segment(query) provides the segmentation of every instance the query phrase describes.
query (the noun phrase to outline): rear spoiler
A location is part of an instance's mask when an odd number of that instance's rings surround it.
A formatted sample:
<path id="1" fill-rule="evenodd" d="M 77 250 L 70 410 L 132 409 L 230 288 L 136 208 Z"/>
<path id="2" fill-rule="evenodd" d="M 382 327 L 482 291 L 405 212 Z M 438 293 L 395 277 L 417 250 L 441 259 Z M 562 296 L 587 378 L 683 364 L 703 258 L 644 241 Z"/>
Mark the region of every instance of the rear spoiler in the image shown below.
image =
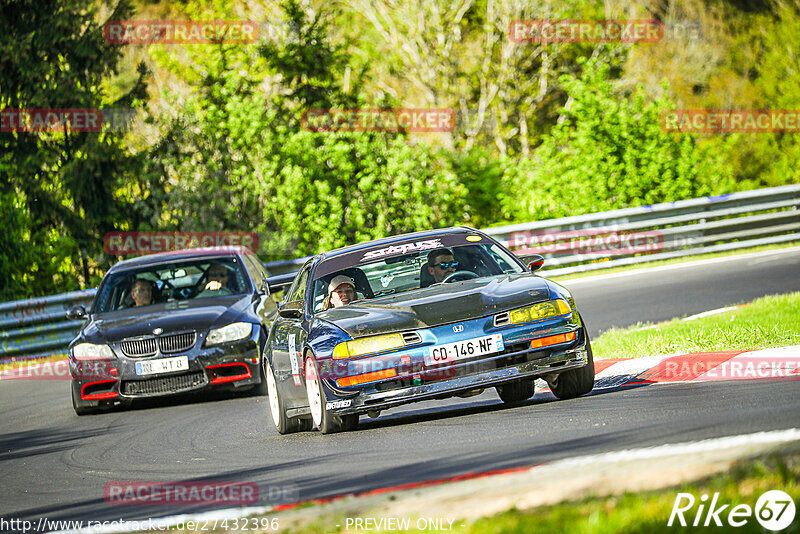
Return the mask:
<path id="1" fill-rule="evenodd" d="M 281 290 L 291 285 L 297 273 L 293 272 L 294 273 L 289 273 L 272 276 L 267 278 L 267 282 L 270 292 L 273 293 Z"/>

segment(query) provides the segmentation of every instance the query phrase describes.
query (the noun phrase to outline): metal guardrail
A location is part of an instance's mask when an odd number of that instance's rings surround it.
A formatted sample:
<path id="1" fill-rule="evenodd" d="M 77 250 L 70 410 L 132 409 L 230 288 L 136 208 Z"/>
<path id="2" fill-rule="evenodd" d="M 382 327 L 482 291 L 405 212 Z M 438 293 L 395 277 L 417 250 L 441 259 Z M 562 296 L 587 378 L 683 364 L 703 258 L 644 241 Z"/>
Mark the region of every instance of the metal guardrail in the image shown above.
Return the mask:
<path id="1" fill-rule="evenodd" d="M 554 276 L 692 255 L 800 240 L 800 185 L 790 185 L 713 197 L 709 197 L 487 229 L 485 233 L 493 236 L 519 255 L 542 254 L 546 259 L 542 275 Z M 65 319 L 65 312 L 76 304 L 88 305 L 94 296 L 96 288 L 35 299 L 24 300 L 0 304 L 0 361 L 19 360 L 65 353 L 67 345 L 75 336 L 82 323 Z M 264 264 L 271 274 L 284 274 L 296 270 L 306 258 Z"/>
<path id="2" fill-rule="evenodd" d="M 800 185 L 790 185 L 712 197 L 707 197 L 571 217 L 491 228 L 484 231 L 519 255 L 539 254 L 545 257 L 545 268 L 540 272 L 546 276 L 564 275 L 706 253 L 800 241 Z"/>
<path id="3" fill-rule="evenodd" d="M 0 304 L 0 361 L 19 360 L 55 355 L 65 353 L 67 345 L 75 336 L 83 321 L 74 321 L 66 319 L 65 312 L 77 304 L 89 305 L 96 292 L 96 288 L 39 298 L 9 302 Z"/>

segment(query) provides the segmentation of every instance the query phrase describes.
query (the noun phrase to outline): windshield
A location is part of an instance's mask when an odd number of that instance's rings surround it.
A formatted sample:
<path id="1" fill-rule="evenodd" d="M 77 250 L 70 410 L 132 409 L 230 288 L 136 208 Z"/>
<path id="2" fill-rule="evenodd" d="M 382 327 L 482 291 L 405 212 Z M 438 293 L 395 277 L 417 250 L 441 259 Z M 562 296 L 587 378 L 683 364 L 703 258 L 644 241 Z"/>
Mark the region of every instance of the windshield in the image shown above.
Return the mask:
<path id="1" fill-rule="evenodd" d="M 139 307 L 155 306 L 164 303 L 228 296 L 248 292 L 249 285 L 243 271 L 241 263 L 237 258 L 225 257 L 212 259 L 205 258 L 198 260 L 184 261 L 123 271 L 109 275 L 103 284 L 98 298 L 95 313 L 101 313 Z"/>
<path id="2" fill-rule="evenodd" d="M 354 300 L 375 298 L 384 295 L 421 289 L 439 283 L 486 277 L 509 273 L 526 272 L 505 250 L 493 243 L 449 246 L 398 255 L 366 263 L 353 261 L 350 265 L 342 265 L 340 259 L 336 258 L 336 271 L 324 262 L 315 270 L 318 275 L 313 282 L 313 305 L 315 313 L 335 306 L 336 298 L 330 294 L 338 288 L 330 288 L 331 281 L 342 282 L 344 275 L 349 281 L 345 285 L 352 285 L 355 292 Z M 429 256 L 433 253 L 433 266 L 429 266 Z"/>

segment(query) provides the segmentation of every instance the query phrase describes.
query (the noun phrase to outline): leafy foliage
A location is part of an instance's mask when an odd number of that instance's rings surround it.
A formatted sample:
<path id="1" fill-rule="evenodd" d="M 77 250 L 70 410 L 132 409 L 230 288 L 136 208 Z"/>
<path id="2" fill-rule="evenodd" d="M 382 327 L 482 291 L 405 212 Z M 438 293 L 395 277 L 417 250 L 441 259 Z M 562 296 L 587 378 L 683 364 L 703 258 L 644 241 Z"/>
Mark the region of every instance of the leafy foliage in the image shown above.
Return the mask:
<path id="1" fill-rule="evenodd" d="M 115 258 L 102 255 L 102 236 L 110 230 L 239 230 L 260 232 L 262 260 L 295 257 L 385 235 L 459 224 L 483 227 L 799 182 L 800 138 L 794 133 L 711 135 L 670 134 L 661 129 L 660 114 L 667 109 L 799 109 L 800 99 L 797 53 L 800 48 L 799 0 L 765 2 L 751 10 L 720 0 L 672 0 L 646 5 L 629 2 L 604 5 L 578 0 L 536 3 L 459 0 L 452 2 L 347 0 L 330 7 L 317 0 L 188 0 L 180 3 L 122 0 L 112 8 L 87 0 L 21 0 L 0 6 L 0 108 L 143 108 L 146 120 L 128 134 L 108 130 L 98 133 L 0 132 L 0 220 L 7 229 L 0 242 L 0 301 L 93 286 Z M 101 22 L 134 17 L 134 2 L 145 19 L 203 20 L 262 19 L 281 30 L 256 44 L 110 45 L 102 39 Z M 671 33 L 659 44 L 513 43 L 507 32 L 512 19 L 657 18 L 678 27 L 688 21 L 698 35 Z M 395 108 L 401 107 L 453 108 L 458 118 L 455 130 L 441 135 L 373 132 L 319 132 L 303 129 L 303 113 L 310 108 Z M 143 60 L 156 72 L 161 93 L 148 98 Z"/>
<path id="2" fill-rule="evenodd" d="M 11 131 L 0 133 L 0 215 L 12 225 L 0 254 L 0 299 L 38 295 L 75 287 L 76 274 L 85 286 L 99 281 L 102 243 L 102 236 L 119 221 L 131 217 L 124 205 L 115 195 L 117 188 L 129 179 L 137 166 L 136 158 L 126 149 L 122 134 L 106 130 L 102 133 L 84 132 L 37 132 Z M 106 100 L 103 82 L 116 72 L 121 52 L 105 42 L 90 2 L 79 0 L 22 1 L 4 5 L 0 22 L 0 78 L 2 82 L 0 109 L 44 109 L 129 107 L 146 97 L 143 68 L 129 92 L 112 101 Z M 132 13 L 130 3 L 121 1 L 112 16 L 124 19 Z"/>
<path id="3" fill-rule="evenodd" d="M 610 65 L 599 60 L 584 61 L 585 70 L 580 77 L 564 75 L 561 80 L 569 95 L 569 104 L 562 109 L 562 121 L 553 128 L 535 151 L 532 158 L 517 161 L 506 175 L 508 189 L 519 188 L 506 197 L 506 209 L 518 220 L 531 220 L 572 215 L 702 196 L 728 190 L 732 187 L 731 172 L 720 155 L 709 154 L 700 147 L 694 135 L 665 133 L 660 124 L 660 114 L 673 106 L 665 97 L 649 102 L 641 92 L 618 96 L 609 78 Z"/>

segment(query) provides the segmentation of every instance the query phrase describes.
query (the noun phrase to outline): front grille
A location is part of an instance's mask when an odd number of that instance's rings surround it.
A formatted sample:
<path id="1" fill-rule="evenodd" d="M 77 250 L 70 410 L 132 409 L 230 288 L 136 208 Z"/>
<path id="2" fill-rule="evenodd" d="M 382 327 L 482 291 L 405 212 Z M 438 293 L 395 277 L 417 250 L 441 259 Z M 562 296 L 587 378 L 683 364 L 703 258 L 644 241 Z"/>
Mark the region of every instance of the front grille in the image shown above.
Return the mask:
<path id="1" fill-rule="evenodd" d="M 122 351 L 126 356 L 133 357 L 138 357 L 151 356 L 156 354 L 158 349 L 163 353 L 176 353 L 185 351 L 193 347 L 195 343 L 196 336 L 196 332 L 185 332 L 187 333 L 172 334 L 159 337 L 152 337 L 139 339 L 123 340 L 120 344 Z"/>
<path id="2" fill-rule="evenodd" d="M 411 345 L 419 343 L 422 341 L 421 336 L 417 332 L 413 331 L 411 332 L 405 332 L 401 334 L 405 345 Z"/>
<path id="3" fill-rule="evenodd" d="M 166 353 L 176 353 L 185 351 L 194 346 L 195 340 L 195 332 L 187 332 L 189 333 L 184 333 L 165 336 L 158 338 L 161 352 Z"/>
<path id="4" fill-rule="evenodd" d="M 122 350 L 125 355 L 135 357 L 156 355 L 157 349 L 157 345 L 156 338 L 145 338 L 147 339 L 128 340 L 122 341 L 120 345 Z"/>
<path id="5" fill-rule="evenodd" d="M 205 383 L 206 379 L 205 374 L 201 371 L 175 376 L 135 381 L 126 381 L 122 382 L 122 390 L 124 395 L 136 396 L 153 395 L 168 393 L 174 393 L 194 388 Z"/>

